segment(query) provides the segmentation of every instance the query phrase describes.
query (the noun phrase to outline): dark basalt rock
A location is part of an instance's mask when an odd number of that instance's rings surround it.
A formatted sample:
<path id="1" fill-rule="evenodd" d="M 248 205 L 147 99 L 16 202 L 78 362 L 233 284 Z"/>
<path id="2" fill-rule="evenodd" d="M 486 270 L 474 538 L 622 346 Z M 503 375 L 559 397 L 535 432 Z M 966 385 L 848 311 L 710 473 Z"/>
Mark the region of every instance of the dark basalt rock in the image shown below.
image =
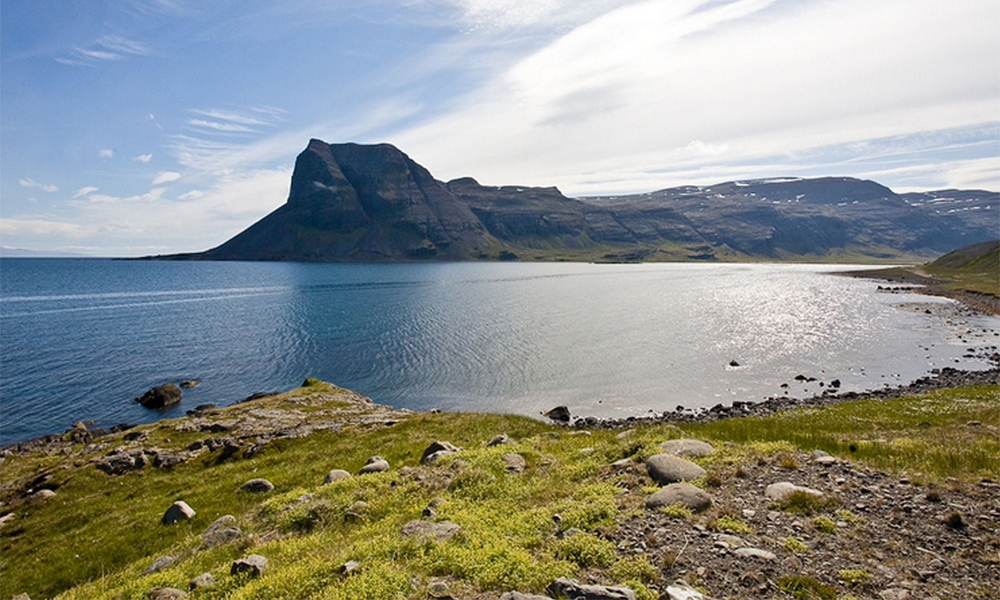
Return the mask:
<path id="1" fill-rule="evenodd" d="M 564 406 L 558 406 L 544 413 L 542 415 L 556 422 L 568 423 L 570 421 L 571 417 L 568 407 Z"/>
<path id="2" fill-rule="evenodd" d="M 171 382 L 152 388 L 142 395 L 133 399 L 136 402 L 149 409 L 163 409 L 179 403 L 181 400 L 181 391 L 179 387 Z"/>

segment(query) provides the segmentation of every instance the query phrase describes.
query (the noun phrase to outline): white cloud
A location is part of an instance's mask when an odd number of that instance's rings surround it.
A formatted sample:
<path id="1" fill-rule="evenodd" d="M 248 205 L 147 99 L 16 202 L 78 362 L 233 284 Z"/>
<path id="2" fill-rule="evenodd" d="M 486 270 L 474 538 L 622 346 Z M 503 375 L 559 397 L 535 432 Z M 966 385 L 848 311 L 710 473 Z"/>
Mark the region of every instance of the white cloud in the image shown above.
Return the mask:
<path id="1" fill-rule="evenodd" d="M 50 184 L 41 183 L 29 178 L 19 178 L 19 183 L 22 187 L 33 188 L 38 188 L 49 193 L 55 192 L 59 190 L 57 186 Z"/>
<path id="2" fill-rule="evenodd" d="M 75 223 L 55 220 L 42 217 L 27 217 L 25 218 L 8 218 L 0 219 L 0 232 L 7 236 L 78 236 L 84 233 L 84 228 Z"/>
<path id="3" fill-rule="evenodd" d="M 192 119 L 187 121 L 188 125 L 198 128 L 209 129 L 224 132 L 251 132 L 255 131 L 253 128 L 236 123 L 215 121 L 209 121 L 202 119 Z"/>
<path id="4" fill-rule="evenodd" d="M 113 149 L 98 149 L 98 156 L 102 158 L 109 158 L 113 157 L 115 153 Z"/>
<path id="5" fill-rule="evenodd" d="M 72 198 L 76 199 L 81 197 L 86 196 L 94 192 L 98 191 L 98 188 L 93 186 L 85 186 L 76 191 L 72 197 Z"/>
<path id="6" fill-rule="evenodd" d="M 152 154 L 141 154 L 132 158 L 132 160 L 144 163 L 149 163 L 152 158 Z"/>
<path id="7" fill-rule="evenodd" d="M 154 178 L 152 182 L 154 186 L 156 185 L 173 182 L 181 178 L 181 174 L 176 172 L 166 171 L 160 171 Z"/>
<path id="8" fill-rule="evenodd" d="M 62 64 L 72 66 L 95 66 L 103 62 L 120 61 L 131 56 L 142 56 L 150 54 L 149 48 L 142 43 L 117 35 L 108 35 L 99 38 L 89 45 L 76 47 L 67 55 L 56 57 L 56 61 Z"/>
<path id="9" fill-rule="evenodd" d="M 201 198 L 206 194 L 200 190 L 192 190 L 178 196 L 178 200 L 184 201 L 195 200 Z"/>

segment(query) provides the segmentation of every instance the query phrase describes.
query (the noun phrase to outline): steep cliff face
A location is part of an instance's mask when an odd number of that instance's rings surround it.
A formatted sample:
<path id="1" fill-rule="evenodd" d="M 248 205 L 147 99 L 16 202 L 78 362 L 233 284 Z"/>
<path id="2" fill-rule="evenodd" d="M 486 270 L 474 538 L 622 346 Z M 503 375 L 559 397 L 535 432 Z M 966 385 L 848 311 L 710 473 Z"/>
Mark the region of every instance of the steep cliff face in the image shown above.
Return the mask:
<path id="1" fill-rule="evenodd" d="M 839 256 L 885 258 L 904 256 L 934 256 L 959 246 L 1000 236 L 1000 193 L 977 190 L 954 190 L 900 195 L 875 182 L 844 177 L 766 179 L 728 182 L 706 187 L 686 186 L 635 195 L 572 199 L 554 187 L 484 186 L 469 177 L 442 183 L 393 145 L 328 144 L 314 138 L 296 159 L 288 202 L 218 248 L 173 259 L 353 261 L 434 259 L 448 260 L 567 257 L 578 259 L 668 260 L 755 257 L 776 259 Z"/>

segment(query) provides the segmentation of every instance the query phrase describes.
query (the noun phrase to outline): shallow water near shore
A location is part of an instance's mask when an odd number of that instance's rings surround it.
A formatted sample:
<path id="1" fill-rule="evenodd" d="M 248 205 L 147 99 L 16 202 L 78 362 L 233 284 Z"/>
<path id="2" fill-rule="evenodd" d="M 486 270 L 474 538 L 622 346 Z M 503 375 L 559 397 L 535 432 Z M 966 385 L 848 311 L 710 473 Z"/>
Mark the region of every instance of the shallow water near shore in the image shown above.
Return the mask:
<path id="1" fill-rule="evenodd" d="M 337 264 L 115 261 L 94 259 L 3 259 L 0 265 L 0 439 L 4 444 L 67 428 L 76 419 L 95 419 L 100 426 L 178 416 L 200 403 L 229 404 L 257 391 L 289 389 L 309 376 L 331 381 L 393 406 L 417 410 L 435 408 L 536 414 L 558 404 L 567 404 L 574 414 L 617 417 L 765 398 L 785 393 L 800 397 L 824 391 L 820 384 L 839 378 L 844 392 L 906 383 L 940 367 L 987 368 L 983 358 L 968 357 L 1000 344 L 1000 318 L 969 314 L 950 301 L 911 294 L 878 294 L 876 282 L 830 275 L 849 267 L 831 265 L 495 263 Z M 182 405 L 163 412 L 147 411 L 130 400 L 153 385 L 195 379 L 200 385 L 184 391 Z M 793 380 L 798 373 L 817 380 L 809 384 Z"/>

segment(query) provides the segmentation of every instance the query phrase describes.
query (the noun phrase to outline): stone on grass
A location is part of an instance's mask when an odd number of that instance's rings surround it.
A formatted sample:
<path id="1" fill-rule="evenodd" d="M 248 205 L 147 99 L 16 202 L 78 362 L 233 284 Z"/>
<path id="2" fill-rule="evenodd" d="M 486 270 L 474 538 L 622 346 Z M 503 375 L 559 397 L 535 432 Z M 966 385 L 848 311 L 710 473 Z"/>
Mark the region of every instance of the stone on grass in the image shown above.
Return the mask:
<path id="1" fill-rule="evenodd" d="M 796 492 L 801 492 L 821 499 L 825 495 L 820 491 L 810 488 L 796 485 L 786 481 L 769 484 L 765 491 L 765 496 L 769 499 L 776 502 L 781 502 L 788 496 Z"/>
<path id="2" fill-rule="evenodd" d="M 147 592 L 146 596 L 147 600 L 181 600 L 187 597 L 187 593 L 180 589 L 167 587 L 154 587 Z"/>
<path id="3" fill-rule="evenodd" d="M 667 587 L 665 597 L 666 600 L 705 600 L 705 596 L 693 588 L 683 585 L 676 584 Z"/>
<path id="4" fill-rule="evenodd" d="M 49 489 L 41 489 L 36 491 L 29 496 L 29 502 L 34 503 L 43 501 L 56 496 L 55 492 Z"/>
<path id="5" fill-rule="evenodd" d="M 96 468 L 101 471 L 111 475 L 119 475 L 134 470 L 140 469 L 146 465 L 148 461 L 142 449 L 134 449 L 126 451 L 113 453 L 109 456 L 99 460 L 95 464 Z"/>
<path id="6" fill-rule="evenodd" d="M 350 478 L 351 474 L 347 471 L 342 469 L 334 469 L 329 471 L 325 477 L 323 483 L 328 484 L 344 479 Z"/>
<path id="7" fill-rule="evenodd" d="M 354 560 L 350 560 L 341 565 L 339 569 L 340 575 L 349 575 L 356 571 L 360 568 L 360 563 Z"/>
<path id="8" fill-rule="evenodd" d="M 746 558 L 756 558 L 768 561 L 773 561 L 777 558 L 775 554 L 769 551 L 761 549 L 749 547 L 745 547 L 735 550 L 735 555 Z"/>
<path id="9" fill-rule="evenodd" d="M 171 555 L 164 555 L 153 560 L 141 573 L 145 575 L 158 572 L 171 566 L 177 559 Z"/>
<path id="10" fill-rule="evenodd" d="M 188 585 L 190 590 L 194 590 L 199 588 L 210 587 L 214 584 L 214 578 L 212 574 L 208 572 L 205 572 L 191 579 Z"/>
<path id="11" fill-rule="evenodd" d="M 185 501 L 176 501 L 166 510 L 160 522 L 165 525 L 169 525 L 181 520 L 186 520 L 192 518 L 196 513 Z"/>
<path id="12" fill-rule="evenodd" d="M 664 453 L 685 457 L 699 457 L 707 455 L 713 451 L 713 447 L 708 443 L 700 440 L 692 439 L 675 439 L 664 442 L 659 446 Z"/>
<path id="13" fill-rule="evenodd" d="M 500 434 L 493 437 L 486 445 L 487 447 L 491 447 L 510 443 L 510 437 L 506 434 Z"/>
<path id="14" fill-rule="evenodd" d="M 696 479 L 705 475 L 705 470 L 696 464 L 671 454 L 657 454 L 648 458 L 646 462 L 647 471 L 652 479 L 661 485 Z"/>
<path id="15" fill-rule="evenodd" d="M 678 504 L 695 512 L 700 512 L 712 506 L 712 497 L 703 490 L 687 483 L 672 483 L 649 496 L 646 502 L 646 508 L 653 509 Z"/>
<path id="16" fill-rule="evenodd" d="M 432 463 L 442 456 L 458 452 L 461 449 L 446 441 L 435 441 L 428 446 L 423 453 L 420 462 L 424 464 Z"/>
<path id="17" fill-rule="evenodd" d="M 262 575 L 267 567 L 268 561 L 263 555 L 252 554 L 243 558 L 233 561 L 231 568 L 230 575 L 237 575 L 246 573 L 253 577 L 258 577 Z"/>
<path id="18" fill-rule="evenodd" d="M 515 591 L 507 592 L 500 596 L 500 600 L 554 600 L 546 596 L 525 594 Z"/>
<path id="19" fill-rule="evenodd" d="M 365 465 L 359 470 L 359 475 L 388 471 L 390 467 L 388 461 L 379 456 L 374 456 L 369 458 Z"/>
<path id="20" fill-rule="evenodd" d="M 232 515 L 227 514 L 218 518 L 206 527 L 204 531 L 200 534 L 202 538 L 206 537 L 217 531 L 234 526 L 236 522 L 236 518 Z"/>
<path id="21" fill-rule="evenodd" d="M 204 550 L 229 543 L 237 539 L 242 535 L 242 531 L 237 527 L 225 527 L 227 528 L 217 529 L 207 534 L 202 534 L 203 540 L 200 549 Z"/>
<path id="22" fill-rule="evenodd" d="M 576 580 L 564 577 L 560 577 L 555 580 L 546 588 L 546 592 L 554 598 L 572 600 L 636 600 L 636 596 L 633 590 L 625 586 L 604 586 L 583 584 Z"/>
<path id="23" fill-rule="evenodd" d="M 21 593 L 12 597 L 11 600 L 31 600 L 27 593 Z"/>
<path id="24" fill-rule="evenodd" d="M 461 530 L 460 526 L 450 521 L 433 522 L 420 520 L 414 520 L 405 524 L 400 533 L 405 537 L 416 537 L 435 540 L 446 540 L 451 538 Z"/>
<path id="25" fill-rule="evenodd" d="M 276 488 L 271 482 L 266 479 L 260 478 L 255 478 L 249 480 L 240 486 L 241 490 L 254 493 L 264 493 L 272 491 Z"/>
<path id="26" fill-rule="evenodd" d="M 506 470 L 510 472 L 522 472 L 526 467 L 526 461 L 522 455 L 510 453 L 503 455 L 502 459 Z"/>

